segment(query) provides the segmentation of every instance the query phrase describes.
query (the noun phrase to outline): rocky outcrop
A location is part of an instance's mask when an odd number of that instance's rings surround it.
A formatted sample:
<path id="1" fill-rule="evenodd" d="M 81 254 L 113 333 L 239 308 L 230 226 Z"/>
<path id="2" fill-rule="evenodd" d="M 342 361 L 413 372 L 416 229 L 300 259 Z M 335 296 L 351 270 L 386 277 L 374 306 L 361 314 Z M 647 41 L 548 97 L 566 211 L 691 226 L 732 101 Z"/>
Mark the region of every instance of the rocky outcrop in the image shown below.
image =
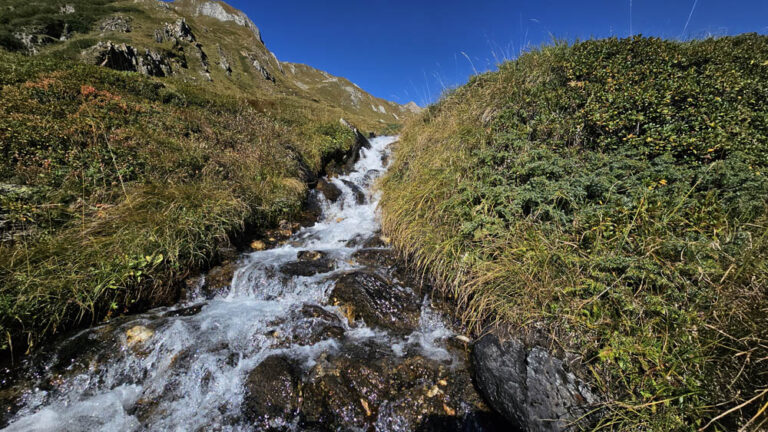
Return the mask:
<path id="1" fill-rule="evenodd" d="M 146 75 L 162 77 L 172 75 L 171 63 L 161 54 L 149 49 L 145 50 L 144 54 L 140 54 L 136 48 L 126 44 L 122 44 L 116 45 L 110 41 L 106 42 L 100 42 L 96 45 L 84 51 L 81 55 L 85 62 L 117 70 L 138 72 Z"/>
<path id="2" fill-rule="evenodd" d="M 232 73 L 232 69 L 228 59 L 225 53 L 220 45 L 216 48 L 218 48 L 219 60 L 219 66 L 228 74 L 226 75 L 231 75 Z"/>
<path id="3" fill-rule="evenodd" d="M 65 5 L 61 5 L 59 9 L 59 13 L 62 15 L 68 15 L 72 14 L 76 12 L 75 6 L 68 4 Z"/>
<path id="4" fill-rule="evenodd" d="M 132 29 L 132 18 L 123 16 L 113 16 L 105 19 L 100 22 L 99 26 L 101 31 L 104 32 L 131 33 Z"/>
<path id="5" fill-rule="evenodd" d="M 221 2 L 206 0 L 178 0 L 173 4 L 178 8 L 190 12 L 197 16 L 205 16 L 225 22 L 233 22 L 240 26 L 248 28 L 259 42 L 263 43 L 262 37 L 259 29 L 250 19 L 246 14 L 227 5 Z"/>
<path id="6" fill-rule="evenodd" d="M 252 57 L 251 60 L 253 67 L 262 75 L 264 79 L 274 82 L 275 82 L 275 78 L 274 78 L 266 67 L 264 67 L 258 59 Z"/>
<path id="7" fill-rule="evenodd" d="M 40 47 L 54 43 L 65 34 L 63 27 L 61 30 L 51 29 L 45 29 L 34 27 L 25 27 L 14 33 L 13 35 L 25 48 L 28 54 L 38 54 Z M 50 34 L 43 33 L 47 30 Z"/>
<path id="8" fill-rule="evenodd" d="M 588 422 L 589 414 L 598 400 L 587 385 L 570 372 L 565 363 L 540 346 L 526 347 L 524 343 L 514 338 L 499 337 L 502 333 L 492 332 L 482 337 L 474 344 L 472 356 L 477 388 L 493 408 L 503 415 L 513 424 L 523 430 L 531 432 L 548 432 L 575 431 Z"/>
<path id="9" fill-rule="evenodd" d="M 181 18 L 173 23 L 165 23 L 164 27 L 155 31 L 155 38 L 156 42 L 161 43 L 165 42 L 167 40 L 173 40 L 177 42 L 183 41 L 190 43 L 196 43 L 196 38 L 191 29 L 187 24 L 185 19 Z"/>
<path id="10" fill-rule="evenodd" d="M 408 111 L 409 112 L 417 114 L 423 111 L 423 108 L 422 108 L 415 103 L 415 102 L 412 101 L 403 106 L 404 110 Z"/>

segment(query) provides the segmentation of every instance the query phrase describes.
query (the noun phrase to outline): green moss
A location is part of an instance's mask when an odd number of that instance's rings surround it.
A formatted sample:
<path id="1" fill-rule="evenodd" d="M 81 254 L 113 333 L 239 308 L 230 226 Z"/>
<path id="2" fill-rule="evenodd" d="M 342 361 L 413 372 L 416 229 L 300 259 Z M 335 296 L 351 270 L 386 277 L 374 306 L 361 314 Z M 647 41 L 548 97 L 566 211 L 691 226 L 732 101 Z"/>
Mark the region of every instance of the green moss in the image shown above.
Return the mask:
<path id="1" fill-rule="evenodd" d="M 477 76 L 407 125 L 396 154 L 396 164 L 384 184 L 384 223 L 392 238 L 465 307 L 465 319 L 478 330 L 494 319 L 519 327 L 543 322 L 560 345 L 583 356 L 583 369 L 609 398 L 609 413 L 599 426 L 611 429 L 690 430 L 768 387 L 768 368 L 757 359 L 767 357 L 768 220 L 768 106 L 763 99 L 768 90 L 768 38 L 752 34 L 736 37 L 683 43 L 644 38 L 604 40 L 546 47 L 501 66 L 497 72 Z M 765 402 L 764 396 L 718 421 L 718 427 L 728 429 L 747 422 Z"/>

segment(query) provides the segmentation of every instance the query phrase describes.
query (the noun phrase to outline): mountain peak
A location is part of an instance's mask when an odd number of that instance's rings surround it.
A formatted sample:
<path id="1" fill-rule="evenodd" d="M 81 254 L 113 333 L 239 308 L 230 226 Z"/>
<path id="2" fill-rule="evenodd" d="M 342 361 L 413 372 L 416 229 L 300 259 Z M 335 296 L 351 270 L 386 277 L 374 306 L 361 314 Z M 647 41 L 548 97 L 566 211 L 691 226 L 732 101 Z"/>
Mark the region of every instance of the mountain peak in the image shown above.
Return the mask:
<path id="1" fill-rule="evenodd" d="M 171 4 L 178 10 L 196 16 L 204 16 L 216 19 L 225 22 L 231 21 L 240 26 L 250 29 L 258 40 L 263 43 L 263 41 L 260 30 L 250 18 L 243 12 L 234 8 L 223 1 L 205 0 L 176 0 Z"/>

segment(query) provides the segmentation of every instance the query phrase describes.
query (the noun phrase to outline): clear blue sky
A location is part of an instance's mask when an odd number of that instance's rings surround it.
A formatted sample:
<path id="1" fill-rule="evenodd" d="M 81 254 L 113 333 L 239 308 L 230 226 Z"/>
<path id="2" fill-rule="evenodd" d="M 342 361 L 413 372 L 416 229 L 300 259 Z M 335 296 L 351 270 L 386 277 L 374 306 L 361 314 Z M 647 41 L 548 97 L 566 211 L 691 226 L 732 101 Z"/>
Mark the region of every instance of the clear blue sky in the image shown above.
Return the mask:
<path id="1" fill-rule="evenodd" d="M 768 0 L 632 0 L 630 21 L 630 0 L 390 0 L 345 0 L 333 1 L 311 0 L 275 1 L 226 0 L 233 6 L 246 12 L 261 29 L 265 43 L 281 60 L 304 63 L 349 79 L 376 96 L 402 103 L 413 100 L 421 105 L 434 101 L 444 88 L 463 84 L 474 70 L 489 70 L 499 60 L 515 57 L 523 48 L 551 41 L 553 37 L 570 40 L 612 36 L 626 37 L 630 32 L 673 38 L 688 38 L 749 32 L 768 33 Z"/>

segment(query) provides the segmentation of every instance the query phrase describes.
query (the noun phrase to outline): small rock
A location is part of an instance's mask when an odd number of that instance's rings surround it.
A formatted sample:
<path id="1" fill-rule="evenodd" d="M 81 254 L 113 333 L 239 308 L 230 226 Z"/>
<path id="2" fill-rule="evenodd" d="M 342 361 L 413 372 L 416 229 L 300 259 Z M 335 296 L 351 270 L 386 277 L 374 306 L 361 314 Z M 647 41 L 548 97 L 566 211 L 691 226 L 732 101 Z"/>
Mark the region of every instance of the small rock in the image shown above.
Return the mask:
<path id="1" fill-rule="evenodd" d="M 129 347 L 133 347 L 139 344 L 142 344 L 154 336 L 154 330 L 148 328 L 140 325 L 136 325 L 125 332 L 126 342 Z"/>
<path id="2" fill-rule="evenodd" d="M 280 272 L 288 276 L 302 276 L 306 277 L 315 275 L 321 273 L 328 273 L 334 270 L 336 267 L 335 261 L 327 257 L 322 257 L 314 260 L 303 260 L 287 263 L 280 267 Z"/>
<path id="3" fill-rule="evenodd" d="M 311 251 L 307 250 L 305 251 L 301 251 L 297 253 L 297 259 L 304 261 L 314 261 L 322 258 L 326 256 L 325 252 L 317 251 Z"/>
<path id="4" fill-rule="evenodd" d="M 257 241 L 253 241 L 250 245 L 251 249 L 255 251 L 262 251 L 266 249 L 266 243 L 260 240 L 255 240 Z"/>

